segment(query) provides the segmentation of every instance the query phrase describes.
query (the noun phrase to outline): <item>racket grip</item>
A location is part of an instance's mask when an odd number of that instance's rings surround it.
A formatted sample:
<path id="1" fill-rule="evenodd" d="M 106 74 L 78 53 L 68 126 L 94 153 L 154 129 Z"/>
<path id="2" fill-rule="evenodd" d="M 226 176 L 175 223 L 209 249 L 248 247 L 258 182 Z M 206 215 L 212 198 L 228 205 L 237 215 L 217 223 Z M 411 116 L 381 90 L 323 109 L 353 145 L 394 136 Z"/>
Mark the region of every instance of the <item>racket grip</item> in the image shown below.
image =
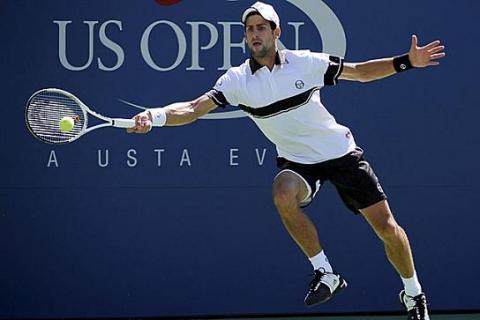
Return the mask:
<path id="1" fill-rule="evenodd" d="M 131 128 L 135 127 L 135 121 L 134 119 L 130 119 L 114 118 L 116 119 L 112 119 L 112 126 L 118 128 Z"/>

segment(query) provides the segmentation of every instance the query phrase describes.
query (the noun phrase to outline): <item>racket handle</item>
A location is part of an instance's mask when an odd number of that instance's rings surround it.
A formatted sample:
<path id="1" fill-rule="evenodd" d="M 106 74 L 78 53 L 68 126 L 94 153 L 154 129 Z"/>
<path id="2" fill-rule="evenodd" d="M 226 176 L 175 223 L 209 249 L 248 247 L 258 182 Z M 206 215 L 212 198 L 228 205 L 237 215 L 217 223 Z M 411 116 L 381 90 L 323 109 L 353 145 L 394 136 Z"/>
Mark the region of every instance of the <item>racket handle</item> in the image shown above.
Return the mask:
<path id="1" fill-rule="evenodd" d="M 134 119 L 130 119 L 114 118 L 116 119 L 112 119 L 112 126 L 118 128 L 131 128 L 135 127 L 135 121 Z"/>

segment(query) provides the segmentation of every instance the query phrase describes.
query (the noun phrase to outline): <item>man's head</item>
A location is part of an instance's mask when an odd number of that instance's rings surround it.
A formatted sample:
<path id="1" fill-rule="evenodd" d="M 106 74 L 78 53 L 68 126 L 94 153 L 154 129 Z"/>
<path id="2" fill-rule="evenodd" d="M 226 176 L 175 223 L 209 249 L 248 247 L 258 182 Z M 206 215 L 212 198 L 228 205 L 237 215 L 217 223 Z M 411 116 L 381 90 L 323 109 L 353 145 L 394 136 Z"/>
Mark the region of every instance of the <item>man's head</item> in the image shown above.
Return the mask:
<path id="1" fill-rule="evenodd" d="M 263 58 L 269 54 L 273 54 L 276 52 L 277 44 L 277 40 L 280 36 L 281 32 L 280 25 L 280 19 L 274 8 L 270 5 L 261 2 L 257 2 L 245 10 L 242 15 L 242 22 L 245 27 L 245 38 L 254 58 Z"/>
<path id="2" fill-rule="evenodd" d="M 278 15 L 275 10 L 272 6 L 262 2 L 258 1 L 244 11 L 242 15 L 242 24 L 246 25 L 247 18 L 253 14 L 260 14 L 263 18 L 271 23 L 272 30 L 276 29 L 276 27 L 280 27 L 280 20 Z"/>

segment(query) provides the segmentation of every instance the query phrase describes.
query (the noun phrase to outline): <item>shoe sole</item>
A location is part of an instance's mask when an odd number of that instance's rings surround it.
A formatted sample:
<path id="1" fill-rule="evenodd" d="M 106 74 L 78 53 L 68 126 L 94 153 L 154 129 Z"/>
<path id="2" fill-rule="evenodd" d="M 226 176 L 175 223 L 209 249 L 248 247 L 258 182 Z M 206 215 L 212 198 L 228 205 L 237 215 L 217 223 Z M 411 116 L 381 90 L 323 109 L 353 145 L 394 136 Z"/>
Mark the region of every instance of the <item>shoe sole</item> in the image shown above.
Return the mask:
<path id="1" fill-rule="evenodd" d="M 340 283 L 338 287 L 333 291 L 331 295 L 328 296 L 322 300 L 319 301 L 311 304 L 306 304 L 307 307 L 312 307 L 321 304 L 325 303 L 331 299 L 334 295 L 336 295 L 345 289 L 348 285 L 348 284 L 344 279 L 340 277 Z"/>

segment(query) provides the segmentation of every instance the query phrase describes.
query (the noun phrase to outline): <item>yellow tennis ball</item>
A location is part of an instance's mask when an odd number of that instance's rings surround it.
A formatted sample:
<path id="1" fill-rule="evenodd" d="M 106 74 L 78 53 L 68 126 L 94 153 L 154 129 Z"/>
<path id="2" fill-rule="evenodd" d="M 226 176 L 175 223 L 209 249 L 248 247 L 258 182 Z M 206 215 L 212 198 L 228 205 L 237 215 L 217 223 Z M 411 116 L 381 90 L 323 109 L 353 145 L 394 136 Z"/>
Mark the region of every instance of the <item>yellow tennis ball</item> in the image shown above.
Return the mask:
<path id="1" fill-rule="evenodd" d="M 75 123 L 73 118 L 66 116 L 68 117 L 64 117 L 60 120 L 59 125 L 60 131 L 66 133 L 70 132 L 73 128 Z"/>

